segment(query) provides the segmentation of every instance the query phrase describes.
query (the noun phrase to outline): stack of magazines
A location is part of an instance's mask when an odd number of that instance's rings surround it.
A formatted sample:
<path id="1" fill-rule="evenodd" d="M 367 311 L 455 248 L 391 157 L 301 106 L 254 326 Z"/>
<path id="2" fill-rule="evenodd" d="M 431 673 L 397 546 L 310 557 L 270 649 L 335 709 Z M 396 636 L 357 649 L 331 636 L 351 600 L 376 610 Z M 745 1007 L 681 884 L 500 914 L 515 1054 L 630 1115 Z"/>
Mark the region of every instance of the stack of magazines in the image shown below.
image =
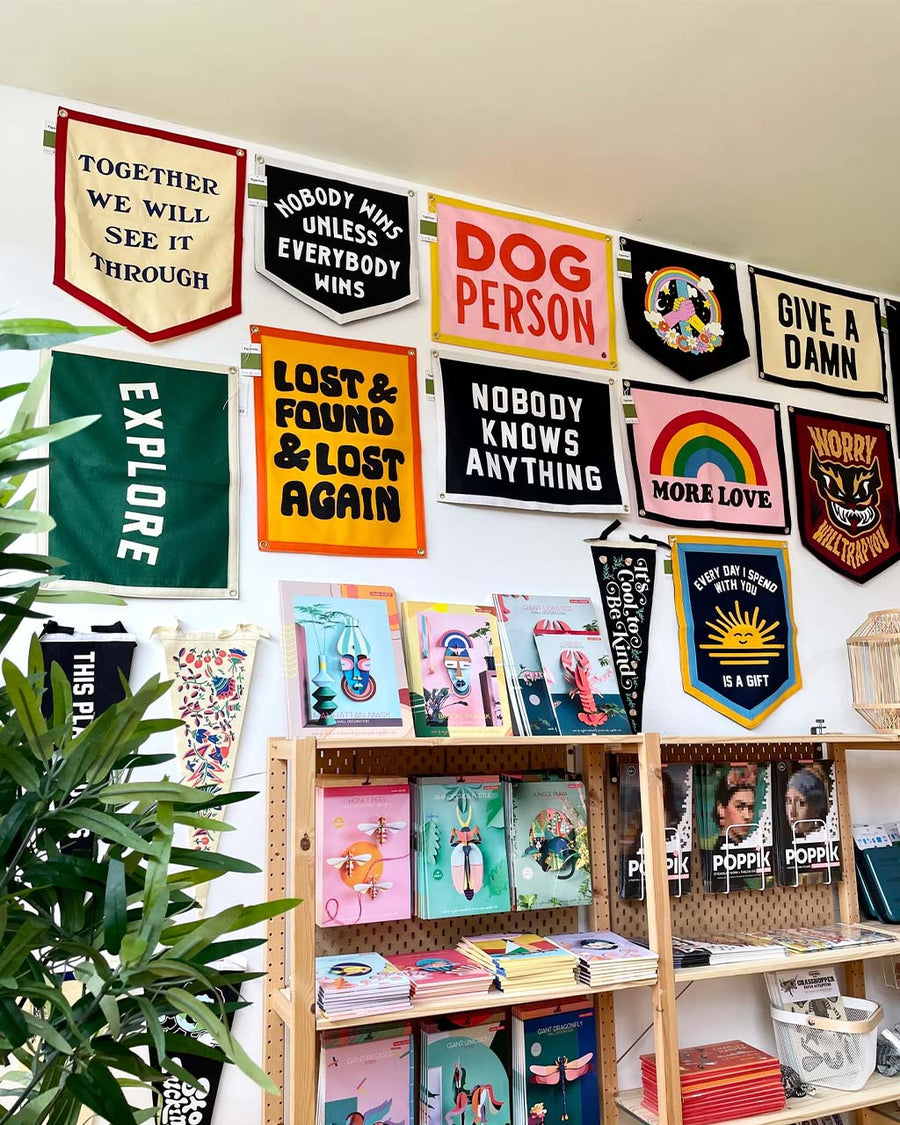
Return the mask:
<path id="1" fill-rule="evenodd" d="M 672 941 L 674 966 L 678 968 L 739 963 L 750 961 L 769 960 L 785 954 L 785 950 L 776 946 L 765 945 L 742 939 L 740 935 L 728 935 L 727 938 L 714 940 L 673 937 Z"/>
<path id="2" fill-rule="evenodd" d="M 472 938 L 464 938 L 457 947 L 458 951 L 476 964 L 492 971 L 498 988 L 505 993 L 522 992 L 549 989 L 556 987 L 571 988 L 575 982 L 576 958 L 574 954 L 545 938 L 535 934 L 506 933 Z"/>
<path id="3" fill-rule="evenodd" d="M 475 964 L 455 950 L 439 950 L 432 952 L 391 955 L 390 963 L 409 978 L 413 1002 L 422 1002 L 449 997 L 485 993 L 492 988 L 494 976 L 492 971 Z"/>
<path id="4" fill-rule="evenodd" d="M 411 980 L 376 952 L 316 957 L 317 1004 L 319 1008 L 330 1018 L 371 1014 L 408 1009 L 410 1005 Z"/>
<path id="5" fill-rule="evenodd" d="M 854 946 L 896 941 L 890 934 L 863 926 L 834 923 L 830 926 L 812 927 L 784 928 L 770 931 L 737 933 L 729 936 L 729 940 L 742 940 L 767 946 L 771 955 L 780 948 L 789 954 L 826 951 Z"/>
<path id="6" fill-rule="evenodd" d="M 609 931 L 552 935 L 549 940 L 573 954 L 577 959 L 576 976 L 579 983 L 593 988 L 626 980 L 654 980 L 657 974 L 658 955 L 646 948 Z"/>
<path id="7" fill-rule="evenodd" d="M 684 1125 L 711 1125 L 716 1122 L 774 1112 L 784 1108 L 786 1102 L 779 1059 L 741 1041 L 735 1040 L 679 1050 L 679 1057 L 683 1115 Z M 657 1081 L 655 1055 L 641 1055 L 643 1106 L 658 1114 Z"/>

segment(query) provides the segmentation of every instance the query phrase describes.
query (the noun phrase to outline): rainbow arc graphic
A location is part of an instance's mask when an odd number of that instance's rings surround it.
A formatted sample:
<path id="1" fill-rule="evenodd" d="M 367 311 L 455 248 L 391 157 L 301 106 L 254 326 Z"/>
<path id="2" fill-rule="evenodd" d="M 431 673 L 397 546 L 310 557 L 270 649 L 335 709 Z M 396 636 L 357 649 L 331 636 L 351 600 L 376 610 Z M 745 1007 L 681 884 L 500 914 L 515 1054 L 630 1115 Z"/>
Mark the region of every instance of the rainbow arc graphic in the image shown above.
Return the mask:
<path id="1" fill-rule="evenodd" d="M 767 482 L 766 473 L 758 449 L 743 429 L 723 416 L 703 409 L 688 412 L 673 419 L 664 426 L 656 438 L 650 456 L 649 469 L 651 474 L 670 477 L 697 478 L 705 465 L 713 465 L 720 471 L 726 481 L 753 486 L 765 486 Z"/>
<path id="2" fill-rule="evenodd" d="M 658 303 L 661 292 L 668 292 L 674 283 L 677 298 L 689 300 L 689 287 L 695 288 L 701 295 L 702 300 L 708 301 L 711 308 L 710 321 L 721 324 L 721 305 L 712 288 L 707 289 L 701 283 L 701 278 L 695 272 L 679 267 L 663 267 L 652 274 L 648 280 L 645 295 L 645 310 L 652 313 L 658 311 Z M 699 331 L 704 330 L 705 324 L 696 317 L 697 325 L 691 324 Z"/>

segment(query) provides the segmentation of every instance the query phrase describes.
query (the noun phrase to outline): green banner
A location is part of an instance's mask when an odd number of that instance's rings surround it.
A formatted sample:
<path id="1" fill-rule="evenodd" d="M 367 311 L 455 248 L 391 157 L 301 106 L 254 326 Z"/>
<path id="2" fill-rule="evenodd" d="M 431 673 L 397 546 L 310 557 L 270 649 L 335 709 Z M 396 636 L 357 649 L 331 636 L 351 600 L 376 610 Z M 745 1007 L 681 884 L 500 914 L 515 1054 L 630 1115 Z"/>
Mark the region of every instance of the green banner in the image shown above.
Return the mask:
<path id="1" fill-rule="evenodd" d="M 237 377 L 230 368 L 145 358 L 138 362 L 123 354 L 82 350 L 53 352 L 49 408 L 51 423 L 87 414 L 101 416 L 93 425 L 51 446 L 51 463 L 48 470 L 49 512 L 57 524 L 49 534 L 49 553 L 68 561 L 62 572 L 68 582 L 126 596 L 212 598 L 236 598 L 238 526 Z"/>

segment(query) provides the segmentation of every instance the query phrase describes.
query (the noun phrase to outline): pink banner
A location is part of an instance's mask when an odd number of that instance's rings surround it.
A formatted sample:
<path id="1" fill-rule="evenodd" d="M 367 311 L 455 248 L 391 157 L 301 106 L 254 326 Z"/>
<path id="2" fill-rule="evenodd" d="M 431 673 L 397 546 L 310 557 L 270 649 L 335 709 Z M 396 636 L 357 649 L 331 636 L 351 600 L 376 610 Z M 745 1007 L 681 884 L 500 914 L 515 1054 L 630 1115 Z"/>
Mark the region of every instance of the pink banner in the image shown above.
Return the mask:
<path id="1" fill-rule="evenodd" d="M 433 340 L 561 362 L 616 369 L 612 282 L 612 241 L 608 234 L 486 208 L 434 195 L 431 202 L 437 217 L 437 244 L 432 248 Z"/>
<path id="2" fill-rule="evenodd" d="M 778 404 L 740 398 L 653 387 L 626 381 L 623 386 L 634 402 L 636 422 L 627 426 L 640 517 L 678 525 L 790 532 L 790 522 Z"/>

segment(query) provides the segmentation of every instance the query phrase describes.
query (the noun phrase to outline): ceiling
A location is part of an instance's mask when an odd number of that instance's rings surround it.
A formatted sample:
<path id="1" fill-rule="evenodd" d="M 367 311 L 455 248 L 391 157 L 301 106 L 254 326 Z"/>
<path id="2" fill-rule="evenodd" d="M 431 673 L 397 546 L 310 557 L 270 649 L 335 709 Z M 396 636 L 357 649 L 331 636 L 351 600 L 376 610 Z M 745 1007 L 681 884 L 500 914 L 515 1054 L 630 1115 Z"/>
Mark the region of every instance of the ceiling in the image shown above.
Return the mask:
<path id="1" fill-rule="evenodd" d="M 900 5 L 894 0 L 294 0 L 39 0 L 2 0 L 4 50 L 0 81 L 240 138 L 255 147 L 267 144 L 435 186 L 894 294 L 900 293 L 900 227 L 896 221 L 900 160 L 896 114 L 900 99 Z"/>

